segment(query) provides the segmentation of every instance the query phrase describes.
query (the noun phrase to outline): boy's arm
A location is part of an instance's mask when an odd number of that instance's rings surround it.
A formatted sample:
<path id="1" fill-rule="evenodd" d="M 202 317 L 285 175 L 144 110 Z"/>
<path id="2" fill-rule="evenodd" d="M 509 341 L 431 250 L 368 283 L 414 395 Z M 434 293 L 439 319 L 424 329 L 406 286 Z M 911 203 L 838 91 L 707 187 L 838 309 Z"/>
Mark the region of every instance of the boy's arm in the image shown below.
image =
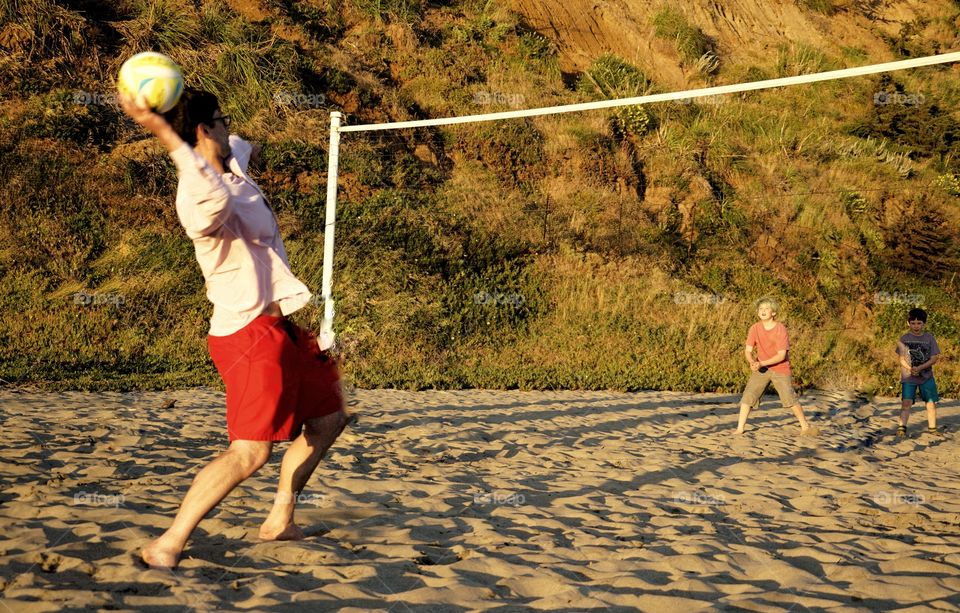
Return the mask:
<path id="1" fill-rule="evenodd" d="M 757 368 L 770 366 L 778 364 L 786 360 L 787 353 L 789 346 L 788 336 L 785 327 L 781 326 L 778 329 L 779 333 L 777 340 L 777 346 L 782 347 L 771 357 L 762 361 L 757 361 Z"/>
<path id="2" fill-rule="evenodd" d="M 909 350 L 903 342 L 898 340 L 897 345 L 897 353 L 899 357 L 899 362 L 901 367 L 909 371 L 912 367 L 909 360 Z"/>
<path id="3" fill-rule="evenodd" d="M 938 360 L 940 354 L 936 354 L 926 361 L 916 366 L 908 367 L 909 372 L 913 376 L 919 376 L 921 372 L 927 369 L 932 367 Z"/>
<path id="4" fill-rule="evenodd" d="M 746 360 L 750 366 L 751 370 L 756 371 L 759 367 L 759 362 L 754 359 L 753 352 L 754 346 L 748 343 L 745 347 L 744 355 Z"/>
<path id="5" fill-rule="evenodd" d="M 929 360 L 922 365 L 924 369 L 929 368 L 936 364 L 939 360 L 941 355 L 940 349 L 935 339 L 931 339 L 931 356 Z"/>
<path id="6" fill-rule="evenodd" d="M 917 376 L 921 372 L 919 368 L 912 366 L 909 348 L 901 341 L 898 340 L 897 347 L 897 352 L 899 356 L 899 361 L 901 368 L 901 374 L 905 376 Z"/>
<path id="7" fill-rule="evenodd" d="M 786 357 L 786 350 L 780 350 L 772 357 L 766 360 L 757 362 L 761 366 L 769 366 L 778 364 L 784 361 Z"/>

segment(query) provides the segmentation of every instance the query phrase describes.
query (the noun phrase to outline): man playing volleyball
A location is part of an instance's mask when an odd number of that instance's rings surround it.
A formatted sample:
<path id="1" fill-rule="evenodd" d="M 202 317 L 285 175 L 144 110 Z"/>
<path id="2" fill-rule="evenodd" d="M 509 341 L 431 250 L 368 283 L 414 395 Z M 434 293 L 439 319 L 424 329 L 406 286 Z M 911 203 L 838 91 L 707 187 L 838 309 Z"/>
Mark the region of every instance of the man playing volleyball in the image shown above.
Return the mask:
<path id="1" fill-rule="evenodd" d="M 222 113 L 215 95 L 188 89 L 174 108 L 162 116 L 123 96 L 120 100 L 124 112 L 159 139 L 175 162 L 179 179 L 176 203 L 178 218 L 195 247 L 196 257 L 206 282 L 207 297 L 214 305 L 207 348 L 226 387 L 226 407 L 229 448 L 198 472 L 169 530 L 142 550 L 141 559 L 152 568 L 174 568 L 191 533 L 201 521 L 231 490 L 258 470 L 269 459 L 274 441 L 294 440 L 283 456 L 275 502 L 258 535 L 265 540 L 296 540 L 304 537 L 294 520 L 295 502 L 321 459 L 347 423 L 336 365 L 318 346 L 315 336 L 284 318 L 309 302 L 311 293 L 290 271 L 277 222 L 264 196 L 246 172 L 253 150 L 251 144 L 228 132 L 229 118 Z"/>
<path id="2" fill-rule="evenodd" d="M 789 341 L 786 327 L 775 319 L 780 306 L 774 299 L 766 297 L 757 302 L 757 314 L 759 321 L 749 328 L 745 348 L 745 357 L 750 366 L 751 374 L 746 386 L 741 400 L 737 434 L 743 434 L 748 415 L 753 407 L 757 405 L 768 384 L 772 382 L 784 407 L 791 408 L 800 423 L 801 435 L 815 435 L 817 430 L 809 426 L 792 386 L 792 375 L 789 359 Z M 756 348 L 756 360 L 754 356 L 754 348 Z"/>

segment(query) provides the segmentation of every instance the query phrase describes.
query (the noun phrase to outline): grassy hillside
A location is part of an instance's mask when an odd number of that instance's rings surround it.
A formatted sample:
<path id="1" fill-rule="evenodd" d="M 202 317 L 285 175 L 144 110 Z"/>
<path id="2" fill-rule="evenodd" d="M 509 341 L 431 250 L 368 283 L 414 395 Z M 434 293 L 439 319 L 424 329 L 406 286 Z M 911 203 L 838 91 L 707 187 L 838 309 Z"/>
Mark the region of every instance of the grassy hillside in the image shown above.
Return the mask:
<path id="1" fill-rule="evenodd" d="M 796 379 L 801 385 L 893 393 L 897 375 L 891 349 L 914 302 L 931 311 L 930 329 L 950 356 L 960 340 L 956 271 L 960 76 L 953 67 L 929 69 L 695 102 L 382 134 L 347 134 L 343 139 L 335 284 L 345 372 L 359 386 L 737 390 L 745 379 L 740 349 L 758 297 L 777 295 L 792 336 Z M 313 289 L 320 286 L 329 110 L 342 110 L 350 123 L 380 122 L 560 104 L 674 89 L 678 73 L 689 87 L 806 73 L 955 49 L 960 8 L 952 2 L 929 3 L 929 14 L 898 24 L 873 18 L 864 3 L 798 1 L 811 23 L 855 23 L 874 39 L 860 47 L 756 39 L 752 61 L 700 27 L 690 13 L 664 5 L 649 15 L 662 72 L 635 58 L 600 53 L 584 70 L 569 72 L 556 41 L 498 2 L 351 1 L 194 3 L 164 0 L 54 2 L 1 0 L 0 10 L 0 268 L 0 379 L 53 387 L 127 389 L 219 383 L 204 344 L 209 308 L 191 248 L 173 213 L 174 168 L 159 148 L 118 114 L 111 82 L 124 58 L 143 49 L 167 52 L 184 67 L 188 84 L 214 90 L 242 135 L 264 143 L 264 162 L 258 176 L 278 212 L 293 268 Z M 937 368 L 942 393 L 960 393 L 957 369 L 949 358 Z M 308 307 L 296 318 L 317 325 L 321 309 Z"/>

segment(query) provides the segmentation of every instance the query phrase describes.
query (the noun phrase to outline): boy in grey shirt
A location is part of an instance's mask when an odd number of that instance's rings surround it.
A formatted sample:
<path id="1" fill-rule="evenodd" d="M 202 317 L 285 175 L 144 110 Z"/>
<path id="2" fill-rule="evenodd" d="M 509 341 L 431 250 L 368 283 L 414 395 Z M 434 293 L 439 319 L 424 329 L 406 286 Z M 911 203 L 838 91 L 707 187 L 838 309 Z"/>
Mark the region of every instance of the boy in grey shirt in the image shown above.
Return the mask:
<path id="1" fill-rule="evenodd" d="M 928 315 L 923 309 L 915 308 L 910 310 L 907 317 L 909 331 L 900 338 L 897 344 L 901 374 L 902 402 L 897 433 L 898 438 L 906 436 L 906 428 L 911 408 L 919 391 L 921 399 L 926 403 L 928 427 L 928 433 L 937 434 L 936 417 L 936 404 L 939 400 L 938 390 L 934 379 L 932 367 L 939 360 L 940 350 L 934 337 L 924 330 Z"/>

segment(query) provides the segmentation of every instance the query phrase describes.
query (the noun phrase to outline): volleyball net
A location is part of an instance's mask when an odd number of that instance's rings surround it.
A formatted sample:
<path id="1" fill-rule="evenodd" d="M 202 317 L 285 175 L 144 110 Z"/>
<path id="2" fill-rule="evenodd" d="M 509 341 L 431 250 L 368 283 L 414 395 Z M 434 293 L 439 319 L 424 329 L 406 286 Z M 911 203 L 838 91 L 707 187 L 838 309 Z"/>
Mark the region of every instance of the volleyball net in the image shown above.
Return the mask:
<path id="1" fill-rule="evenodd" d="M 344 125 L 342 113 L 336 112 L 330 113 L 330 129 L 321 299 L 324 305 L 320 339 L 325 348 L 332 347 L 335 341 L 334 322 L 336 311 L 333 297 L 335 236 L 337 224 L 337 202 L 341 149 L 351 147 L 353 133 L 384 134 L 416 129 L 542 117 L 551 115 L 581 113 L 592 111 L 668 103 L 696 102 L 701 104 L 722 96 L 867 76 L 951 63 L 960 61 L 960 52 L 945 54 L 829 71 L 748 82 L 664 93 L 655 93 L 632 97 L 538 108 L 510 110 L 490 113 L 376 124 Z"/>

